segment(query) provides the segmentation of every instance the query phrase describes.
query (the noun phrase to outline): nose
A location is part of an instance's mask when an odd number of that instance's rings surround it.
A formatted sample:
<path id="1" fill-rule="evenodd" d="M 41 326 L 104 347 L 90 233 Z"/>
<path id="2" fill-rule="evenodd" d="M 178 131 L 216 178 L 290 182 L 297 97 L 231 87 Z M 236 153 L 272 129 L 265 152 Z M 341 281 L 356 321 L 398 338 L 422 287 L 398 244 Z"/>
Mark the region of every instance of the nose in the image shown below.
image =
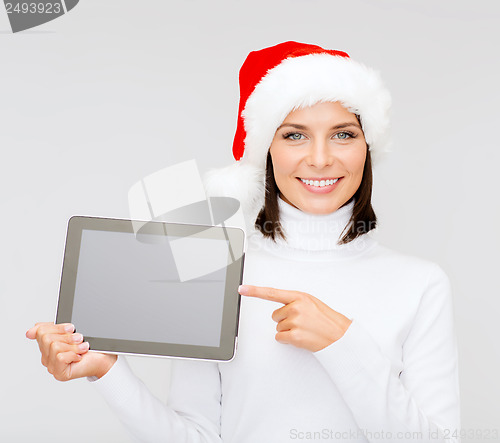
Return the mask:
<path id="1" fill-rule="evenodd" d="M 310 144 L 307 156 L 306 161 L 309 166 L 315 167 L 319 169 L 329 166 L 334 162 L 334 156 L 333 147 L 329 146 L 328 142 L 322 139 L 316 139 Z"/>

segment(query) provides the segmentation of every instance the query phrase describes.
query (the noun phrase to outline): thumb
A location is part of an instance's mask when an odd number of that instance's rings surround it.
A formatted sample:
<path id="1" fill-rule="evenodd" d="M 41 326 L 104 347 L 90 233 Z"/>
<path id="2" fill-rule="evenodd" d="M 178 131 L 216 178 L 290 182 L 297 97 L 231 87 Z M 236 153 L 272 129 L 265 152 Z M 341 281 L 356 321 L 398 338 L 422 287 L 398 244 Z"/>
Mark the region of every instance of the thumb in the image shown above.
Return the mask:
<path id="1" fill-rule="evenodd" d="M 70 366 L 72 378 L 78 378 L 88 376 L 96 376 L 100 378 L 109 371 L 116 361 L 117 357 L 116 355 L 107 354 L 95 352 L 88 352 L 82 355 L 82 360 L 73 362 Z"/>

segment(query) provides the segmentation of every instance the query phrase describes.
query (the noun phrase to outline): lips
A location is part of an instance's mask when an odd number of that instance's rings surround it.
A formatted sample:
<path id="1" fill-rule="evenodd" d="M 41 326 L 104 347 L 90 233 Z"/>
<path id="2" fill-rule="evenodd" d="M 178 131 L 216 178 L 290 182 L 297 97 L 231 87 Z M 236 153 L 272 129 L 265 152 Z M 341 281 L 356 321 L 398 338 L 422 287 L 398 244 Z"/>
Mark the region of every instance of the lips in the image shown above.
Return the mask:
<path id="1" fill-rule="evenodd" d="M 325 194 L 333 191 L 337 187 L 339 182 L 343 179 L 343 177 L 337 178 L 331 178 L 327 177 L 323 178 L 313 178 L 309 179 L 301 178 L 297 177 L 297 179 L 307 191 L 317 194 Z M 323 186 L 320 186 L 322 182 Z M 307 183 L 305 182 L 307 179 Z M 333 183 L 331 182 L 336 181 Z"/>

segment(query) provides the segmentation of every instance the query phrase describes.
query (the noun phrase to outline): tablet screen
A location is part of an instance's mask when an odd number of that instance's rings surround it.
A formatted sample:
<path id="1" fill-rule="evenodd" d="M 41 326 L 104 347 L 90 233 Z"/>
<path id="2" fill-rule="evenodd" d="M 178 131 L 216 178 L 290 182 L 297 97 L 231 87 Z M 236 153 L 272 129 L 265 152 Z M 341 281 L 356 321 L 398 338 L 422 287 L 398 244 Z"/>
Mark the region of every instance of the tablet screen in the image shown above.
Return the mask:
<path id="1" fill-rule="evenodd" d="M 226 266 L 207 274 L 181 282 L 171 246 L 179 237 L 170 236 L 169 241 L 145 242 L 138 240 L 133 233 L 114 232 L 83 229 L 82 234 L 74 297 L 72 318 L 75 325 L 88 336 L 119 339 L 210 346 L 219 346 L 226 276 Z M 188 266 L 193 267 L 203 251 L 211 251 L 212 256 L 222 258 L 227 264 L 228 241 L 217 239 L 194 238 L 187 245 L 184 241 L 182 252 L 192 258 Z"/>

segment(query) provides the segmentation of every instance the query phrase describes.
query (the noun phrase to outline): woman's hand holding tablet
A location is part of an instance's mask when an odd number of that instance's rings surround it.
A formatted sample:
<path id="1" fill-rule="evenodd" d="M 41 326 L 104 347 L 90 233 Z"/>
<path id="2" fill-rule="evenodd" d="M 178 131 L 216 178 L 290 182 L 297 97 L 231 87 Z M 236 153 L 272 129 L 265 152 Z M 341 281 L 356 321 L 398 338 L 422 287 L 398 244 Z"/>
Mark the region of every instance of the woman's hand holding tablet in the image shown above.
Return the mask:
<path id="1" fill-rule="evenodd" d="M 95 352 L 88 352 L 89 348 L 89 342 L 83 342 L 83 336 L 78 333 L 74 333 L 75 327 L 71 324 L 56 324 L 48 322 L 44 323 L 38 323 L 26 332 L 26 337 L 30 339 L 36 339 L 42 355 L 41 362 L 57 381 L 66 381 L 78 378 L 94 376 L 100 378 L 107 373 L 116 361 L 117 356 L 112 354 L 107 354 Z"/>

